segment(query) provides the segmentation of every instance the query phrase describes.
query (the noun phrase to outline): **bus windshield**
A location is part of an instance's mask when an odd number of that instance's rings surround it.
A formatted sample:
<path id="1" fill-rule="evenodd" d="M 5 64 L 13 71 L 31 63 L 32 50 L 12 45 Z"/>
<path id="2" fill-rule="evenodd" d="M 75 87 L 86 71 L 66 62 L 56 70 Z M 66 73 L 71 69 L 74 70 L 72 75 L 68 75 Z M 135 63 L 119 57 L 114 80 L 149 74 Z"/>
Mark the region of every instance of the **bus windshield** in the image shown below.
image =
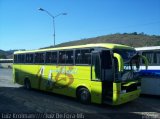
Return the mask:
<path id="1" fill-rule="evenodd" d="M 134 50 L 130 49 L 114 49 L 113 52 L 119 54 L 122 58 L 124 62 L 124 69 L 122 73 L 121 71 L 121 77 L 119 79 L 123 81 L 133 80 L 137 79 L 138 75 L 137 70 L 138 72 L 139 66 L 139 57 L 140 56 L 136 55 L 136 51 L 133 49 Z"/>
<path id="2" fill-rule="evenodd" d="M 116 53 L 120 54 L 122 57 L 124 61 L 124 63 L 128 62 L 135 54 L 136 56 L 136 51 L 135 50 L 127 49 L 114 49 L 113 52 Z"/>

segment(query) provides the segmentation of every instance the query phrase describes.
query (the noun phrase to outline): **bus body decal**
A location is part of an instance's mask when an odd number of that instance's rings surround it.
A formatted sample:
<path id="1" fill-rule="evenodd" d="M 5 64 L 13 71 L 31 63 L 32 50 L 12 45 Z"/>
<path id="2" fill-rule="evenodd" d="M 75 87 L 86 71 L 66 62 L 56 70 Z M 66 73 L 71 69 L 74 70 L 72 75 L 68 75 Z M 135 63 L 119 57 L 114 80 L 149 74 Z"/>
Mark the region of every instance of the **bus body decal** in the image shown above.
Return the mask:
<path id="1" fill-rule="evenodd" d="M 50 90 L 55 89 L 60 89 L 65 88 L 72 84 L 74 80 L 73 74 L 76 74 L 77 72 L 77 68 L 74 68 L 71 66 L 68 67 L 68 70 L 64 69 L 67 67 L 63 66 L 60 66 L 62 67 L 57 66 L 56 69 L 57 70 L 49 70 L 48 77 L 45 87 L 47 87 L 45 88 Z M 38 72 L 37 74 L 39 82 L 39 89 L 41 84 L 41 79 L 43 78 L 44 74 L 45 67 L 43 65 Z M 67 83 L 64 85 L 60 85 L 59 82 L 61 81 L 65 81 Z M 55 71 L 56 75 L 53 79 L 53 74 Z M 65 75 L 65 77 L 61 77 L 61 75 Z"/>

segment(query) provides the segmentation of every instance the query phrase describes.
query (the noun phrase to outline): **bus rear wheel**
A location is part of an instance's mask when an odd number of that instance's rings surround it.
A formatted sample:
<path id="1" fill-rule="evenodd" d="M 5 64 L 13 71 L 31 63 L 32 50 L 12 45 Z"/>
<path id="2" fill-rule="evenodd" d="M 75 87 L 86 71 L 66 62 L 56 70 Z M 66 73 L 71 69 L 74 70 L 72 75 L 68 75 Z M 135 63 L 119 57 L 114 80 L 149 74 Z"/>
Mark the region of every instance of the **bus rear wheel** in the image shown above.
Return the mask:
<path id="1" fill-rule="evenodd" d="M 84 104 L 89 104 L 91 102 L 91 98 L 89 90 L 85 88 L 80 88 L 78 91 L 77 97 L 80 102 Z"/>
<path id="2" fill-rule="evenodd" d="M 31 85 L 29 79 L 25 79 L 24 83 L 24 87 L 28 90 L 30 90 L 31 89 Z"/>

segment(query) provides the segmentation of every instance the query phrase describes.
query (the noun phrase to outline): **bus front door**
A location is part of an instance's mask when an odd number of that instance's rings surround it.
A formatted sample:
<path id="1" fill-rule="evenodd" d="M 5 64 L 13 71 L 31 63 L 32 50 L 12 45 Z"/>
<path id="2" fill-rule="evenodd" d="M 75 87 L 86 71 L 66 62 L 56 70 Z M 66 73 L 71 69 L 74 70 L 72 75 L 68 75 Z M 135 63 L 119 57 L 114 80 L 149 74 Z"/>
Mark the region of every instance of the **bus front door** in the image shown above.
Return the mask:
<path id="1" fill-rule="evenodd" d="M 102 89 L 102 101 L 106 103 L 110 104 L 112 103 L 113 93 L 113 89 L 114 73 L 112 55 L 110 50 L 102 50 L 101 53 L 100 58 L 101 56 L 100 60 L 101 58 L 101 73 Z"/>
<path id="2" fill-rule="evenodd" d="M 92 56 L 91 59 L 91 81 L 92 79 L 91 84 L 91 101 L 95 103 L 101 103 L 102 99 L 102 94 L 101 96 L 102 92 L 102 88 L 101 75 L 101 66 L 100 53 L 98 52 L 93 51 L 91 55 Z"/>

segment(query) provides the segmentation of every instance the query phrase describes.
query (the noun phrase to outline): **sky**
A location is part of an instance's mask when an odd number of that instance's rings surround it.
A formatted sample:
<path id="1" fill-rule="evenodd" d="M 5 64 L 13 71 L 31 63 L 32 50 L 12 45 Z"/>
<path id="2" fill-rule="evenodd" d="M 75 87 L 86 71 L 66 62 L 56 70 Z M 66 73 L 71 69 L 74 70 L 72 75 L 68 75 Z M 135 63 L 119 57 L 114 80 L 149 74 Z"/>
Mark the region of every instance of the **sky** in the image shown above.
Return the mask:
<path id="1" fill-rule="evenodd" d="M 55 39 L 57 44 L 65 42 L 77 40 L 111 34 L 120 33 L 127 33 L 136 32 L 140 33 L 143 32 L 150 35 L 160 35 L 160 0 L 0 0 L 0 49 L 4 50 L 23 49 L 29 50 L 34 49 L 50 46 L 54 44 L 53 33 L 53 20 L 46 12 L 38 10 L 38 8 L 42 8 L 50 12 L 54 16 L 60 13 L 67 13 L 67 15 L 61 15 L 55 18 L 55 32 L 56 36 Z"/>

